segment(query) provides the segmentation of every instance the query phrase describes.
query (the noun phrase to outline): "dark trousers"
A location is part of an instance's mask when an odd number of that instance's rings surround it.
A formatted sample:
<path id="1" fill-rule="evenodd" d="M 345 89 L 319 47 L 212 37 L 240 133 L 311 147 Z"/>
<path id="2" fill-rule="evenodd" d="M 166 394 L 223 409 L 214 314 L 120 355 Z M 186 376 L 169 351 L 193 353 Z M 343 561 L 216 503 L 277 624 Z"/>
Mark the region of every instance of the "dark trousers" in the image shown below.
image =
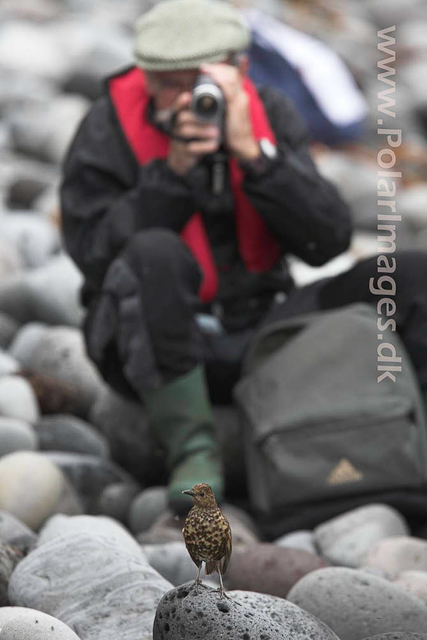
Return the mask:
<path id="1" fill-rule="evenodd" d="M 363 260 L 346 272 L 291 291 L 284 303 L 275 302 L 259 325 L 240 332 L 217 335 L 200 330 L 194 315 L 201 306 L 197 294 L 201 280 L 200 271 L 191 253 L 175 233 L 161 229 L 139 231 L 112 265 L 105 279 L 105 287 L 111 294 L 112 288 L 116 307 L 115 330 L 105 349 L 104 357 L 97 364 L 108 383 L 121 393 L 141 398 L 146 386 L 160 386 L 187 372 L 201 361 L 205 363 L 209 388 L 213 402 L 230 403 L 232 388 L 239 378 L 248 342 L 262 325 L 298 314 L 341 307 L 356 302 L 365 302 L 376 306 L 383 296 L 370 293 L 369 278 L 378 278 L 376 256 Z M 422 388 L 427 388 L 427 253 L 416 251 L 403 251 L 392 254 L 396 261 L 396 270 L 392 275 L 396 285 L 394 318 L 400 335 L 412 360 Z M 101 329 L 96 322 L 89 322 L 91 329 L 86 335 L 90 355 L 91 332 L 95 337 Z M 138 371 L 138 359 L 142 368 L 149 359 L 153 370 L 142 376 Z M 144 343 L 150 355 L 144 361 Z M 132 351 L 132 345 L 139 349 L 137 358 Z M 126 284 L 116 276 L 120 271 L 122 280 L 127 278 Z"/>

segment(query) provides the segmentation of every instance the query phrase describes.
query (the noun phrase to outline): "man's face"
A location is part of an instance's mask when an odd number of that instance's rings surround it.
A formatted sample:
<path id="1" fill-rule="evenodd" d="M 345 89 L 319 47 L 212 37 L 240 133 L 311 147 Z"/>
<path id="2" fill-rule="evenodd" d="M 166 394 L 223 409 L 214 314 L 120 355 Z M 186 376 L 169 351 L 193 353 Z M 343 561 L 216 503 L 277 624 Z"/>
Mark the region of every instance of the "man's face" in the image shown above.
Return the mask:
<path id="1" fill-rule="evenodd" d="M 149 93 L 153 98 L 156 111 L 170 110 L 179 95 L 185 92 L 191 92 L 193 88 L 196 79 L 199 74 L 199 69 L 189 69 L 187 70 L 146 72 Z"/>

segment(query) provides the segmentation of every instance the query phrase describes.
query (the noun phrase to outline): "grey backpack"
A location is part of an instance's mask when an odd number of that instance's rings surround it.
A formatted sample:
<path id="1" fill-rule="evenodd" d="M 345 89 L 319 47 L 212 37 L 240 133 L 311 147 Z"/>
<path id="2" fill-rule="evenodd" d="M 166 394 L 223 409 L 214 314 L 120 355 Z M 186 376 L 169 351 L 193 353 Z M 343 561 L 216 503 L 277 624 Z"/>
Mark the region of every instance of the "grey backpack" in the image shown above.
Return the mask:
<path id="1" fill-rule="evenodd" d="M 405 511 L 405 505 L 427 519 L 427 500 L 424 495 L 427 484 L 427 442 L 424 410 L 416 378 L 404 346 L 395 332 L 379 340 L 376 312 L 366 304 L 356 304 L 341 309 L 287 318 L 267 327 L 259 334 L 249 350 L 244 368 L 244 376 L 235 389 L 235 396 L 242 413 L 250 502 L 267 534 L 273 536 L 295 528 L 312 526 L 325 519 L 359 504 L 381 500 Z"/>

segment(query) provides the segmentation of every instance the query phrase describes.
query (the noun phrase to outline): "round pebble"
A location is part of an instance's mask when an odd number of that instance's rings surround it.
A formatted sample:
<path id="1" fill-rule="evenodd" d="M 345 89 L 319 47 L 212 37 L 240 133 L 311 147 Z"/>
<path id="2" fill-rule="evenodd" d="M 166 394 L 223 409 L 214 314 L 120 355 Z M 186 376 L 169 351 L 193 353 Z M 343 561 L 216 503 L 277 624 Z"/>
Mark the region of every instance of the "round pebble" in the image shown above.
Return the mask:
<path id="1" fill-rule="evenodd" d="M 63 490 L 64 479 L 59 469 L 43 455 L 35 452 L 16 452 L 0 458 L 0 508 L 10 512 L 31 528 L 36 529 L 53 513 Z"/>

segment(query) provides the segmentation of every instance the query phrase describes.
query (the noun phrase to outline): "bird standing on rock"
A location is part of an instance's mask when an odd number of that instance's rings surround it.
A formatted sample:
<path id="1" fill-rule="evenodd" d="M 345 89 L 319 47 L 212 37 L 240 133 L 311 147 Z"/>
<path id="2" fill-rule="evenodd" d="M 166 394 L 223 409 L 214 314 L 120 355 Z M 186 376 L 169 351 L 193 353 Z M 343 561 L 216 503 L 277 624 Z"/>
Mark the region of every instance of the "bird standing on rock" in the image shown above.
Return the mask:
<path id="1" fill-rule="evenodd" d="M 219 592 L 221 597 L 226 596 L 223 584 L 222 577 L 225 573 L 230 561 L 232 549 L 232 535 L 230 526 L 228 521 L 218 506 L 215 496 L 210 486 L 204 483 L 198 483 L 189 490 L 182 491 L 193 498 L 193 506 L 189 512 L 184 525 L 183 534 L 186 547 L 193 561 L 199 569 L 195 583 L 200 584 L 200 574 L 202 563 L 206 563 L 205 573 L 209 575 L 216 571 L 219 575 L 220 585 Z"/>

